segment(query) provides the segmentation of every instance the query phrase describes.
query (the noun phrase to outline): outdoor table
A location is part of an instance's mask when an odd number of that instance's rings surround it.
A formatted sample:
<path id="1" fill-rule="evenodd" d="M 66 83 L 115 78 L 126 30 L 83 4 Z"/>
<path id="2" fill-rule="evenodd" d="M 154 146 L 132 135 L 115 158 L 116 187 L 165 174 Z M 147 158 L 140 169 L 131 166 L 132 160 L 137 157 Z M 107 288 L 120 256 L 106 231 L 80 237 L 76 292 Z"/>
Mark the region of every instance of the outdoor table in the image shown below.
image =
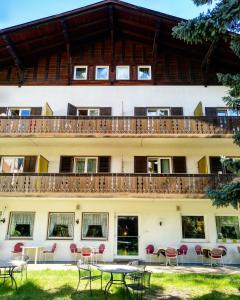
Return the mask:
<path id="1" fill-rule="evenodd" d="M 13 282 L 17 291 L 17 284 L 15 279 L 13 275 L 13 273 L 14 269 L 18 266 L 13 263 L 4 261 L 0 261 L 0 279 L 1 277 L 4 280 L 3 283 L 5 282 L 5 279 L 10 278 L 13 285 Z M 3 272 L 1 272 L 2 268 L 3 270 Z"/>
<path id="2" fill-rule="evenodd" d="M 131 266 L 127 265 L 98 265 L 97 267 L 99 271 L 107 273 L 111 274 L 110 275 L 110 279 L 106 285 L 105 290 L 104 288 L 105 299 L 107 299 L 107 296 L 110 289 L 113 284 L 122 284 L 126 289 L 127 287 L 125 279 L 125 278 L 128 273 L 132 273 L 139 272 L 139 269 L 136 267 Z M 113 276 L 116 275 L 121 275 L 121 279 L 117 279 Z"/>
<path id="3" fill-rule="evenodd" d="M 25 250 L 26 249 L 35 249 L 35 256 L 34 263 L 37 264 L 39 250 L 45 248 L 42 246 L 23 246 L 22 249 L 22 258 L 24 258 Z"/>

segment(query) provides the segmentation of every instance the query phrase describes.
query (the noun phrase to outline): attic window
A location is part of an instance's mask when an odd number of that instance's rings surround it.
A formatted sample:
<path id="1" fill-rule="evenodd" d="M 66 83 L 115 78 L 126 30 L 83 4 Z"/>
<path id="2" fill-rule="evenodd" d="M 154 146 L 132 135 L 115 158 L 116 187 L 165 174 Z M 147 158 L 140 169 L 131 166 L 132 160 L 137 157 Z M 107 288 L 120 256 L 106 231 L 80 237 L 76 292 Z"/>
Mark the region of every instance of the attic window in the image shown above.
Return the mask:
<path id="1" fill-rule="evenodd" d="M 129 66 L 117 66 L 116 69 L 116 79 L 119 80 L 129 80 L 130 78 Z"/>
<path id="2" fill-rule="evenodd" d="M 31 109 L 29 108 L 20 109 L 16 108 L 12 108 L 8 110 L 8 115 L 11 116 L 22 116 L 22 117 L 26 116 L 30 116 L 31 114 Z"/>
<path id="3" fill-rule="evenodd" d="M 138 80 L 151 80 L 152 77 L 151 72 L 151 66 L 138 66 Z"/>
<path id="4" fill-rule="evenodd" d="M 88 67 L 86 66 L 75 66 L 74 69 L 74 80 L 87 80 L 87 73 Z"/>
<path id="5" fill-rule="evenodd" d="M 109 67 L 107 66 L 97 66 L 96 69 L 95 79 L 98 80 L 108 80 L 109 78 Z"/>

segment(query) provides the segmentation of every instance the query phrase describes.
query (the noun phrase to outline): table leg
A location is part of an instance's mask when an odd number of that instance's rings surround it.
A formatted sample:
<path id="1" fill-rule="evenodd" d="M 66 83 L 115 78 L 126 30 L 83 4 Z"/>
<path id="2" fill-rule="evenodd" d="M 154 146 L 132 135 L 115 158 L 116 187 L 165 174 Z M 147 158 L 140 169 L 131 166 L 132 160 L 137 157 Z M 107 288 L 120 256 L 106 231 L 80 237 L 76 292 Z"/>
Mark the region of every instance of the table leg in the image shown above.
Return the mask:
<path id="1" fill-rule="evenodd" d="M 38 254 L 38 248 L 36 248 L 35 253 L 35 264 L 37 264 Z"/>
<path id="2" fill-rule="evenodd" d="M 15 267 L 11 267 L 13 268 L 9 268 L 9 277 L 11 278 L 12 284 L 12 286 L 14 282 L 15 288 L 17 291 L 17 284 L 15 279 L 13 275 L 13 272 Z"/>
<path id="3" fill-rule="evenodd" d="M 24 246 L 22 249 L 22 260 L 24 260 L 25 250 Z"/>

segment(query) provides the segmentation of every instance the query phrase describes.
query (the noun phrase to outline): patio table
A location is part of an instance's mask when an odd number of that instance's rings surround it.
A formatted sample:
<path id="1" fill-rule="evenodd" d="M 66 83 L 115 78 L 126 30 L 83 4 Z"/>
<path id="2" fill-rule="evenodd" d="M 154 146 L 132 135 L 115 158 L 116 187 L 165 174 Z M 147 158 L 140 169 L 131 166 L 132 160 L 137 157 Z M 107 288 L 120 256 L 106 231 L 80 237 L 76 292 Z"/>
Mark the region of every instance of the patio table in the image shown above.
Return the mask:
<path id="1" fill-rule="evenodd" d="M 105 298 L 106 300 L 107 298 L 107 296 L 110 289 L 113 284 L 120 284 L 127 288 L 125 278 L 127 274 L 132 273 L 139 272 L 139 269 L 136 267 L 131 266 L 127 265 L 98 265 L 97 267 L 99 271 L 109 273 L 110 275 L 110 279 L 106 285 L 104 290 Z M 116 278 L 115 275 L 121 275 L 121 278 L 119 279 Z M 123 297 L 124 299 L 124 295 L 123 293 Z"/>
<path id="2" fill-rule="evenodd" d="M 18 266 L 15 264 L 10 262 L 4 261 L 0 261 L 0 279 L 1 278 L 3 279 L 3 283 L 4 285 L 5 279 L 10 278 L 13 285 L 13 282 L 17 291 L 17 284 L 15 279 L 13 275 L 14 269 Z M 1 272 L 2 268 L 3 270 L 3 272 Z"/>
<path id="3" fill-rule="evenodd" d="M 27 249 L 35 249 L 35 256 L 34 263 L 37 264 L 39 250 L 43 249 L 45 247 L 41 246 L 23 246 L 22 249 L 22 260 L 24 257 L 26 248 Z"/>

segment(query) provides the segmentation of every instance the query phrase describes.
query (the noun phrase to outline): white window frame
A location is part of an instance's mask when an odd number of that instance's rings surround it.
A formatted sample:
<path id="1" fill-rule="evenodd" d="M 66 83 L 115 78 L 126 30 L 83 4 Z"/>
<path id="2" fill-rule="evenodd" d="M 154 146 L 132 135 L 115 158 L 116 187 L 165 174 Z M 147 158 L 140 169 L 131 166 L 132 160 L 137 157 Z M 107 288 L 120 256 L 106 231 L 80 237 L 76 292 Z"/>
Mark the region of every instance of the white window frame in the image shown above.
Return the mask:
<path id="1" fill-rule="evenodd" d="M 239 229 L 240 227 L 240 216 L 236 214 L 226 214 L 220 213 L 222 214 L 218 213 L 220 214 L 216 214 L 214 215 L 215 225 L 216 233 L 217 241 L 219 242 L 231 244 L 238 244 L 240 240 L 240 239 L 237 239 L 237 243 L 233 243 L 232 240 L 233 239 L 225 239 L 228 241 L 224 242 L 223 241 L 222 239 L 218 239 L 218 238 L 217 226 L 216 217 L 238 217 Z"/>
<path id="2" fill-rule="evenodd" d="M 78 80 L 82 81 L 87 80 L 88 76 L 88 66 L 83 65 L 85 66 L 79 65 L 78 66 L 74 66 L 74 78 L 72 79 L 77 80 Z M 76 77 L 77 69 L 80 68 L 85 68 L 86 72 L 86 77 L 82 79 Z"/>
<path id="3" fill-rule="evenodd" d="M 152 107 L 153 108 L 149 107 L 147 109 L 147 116 L 150 117 L 152 116 L 148 116 L 148 110 L 156 110 L 157 112 L 157 116 L 162 116 L 158 113 L 161 111 L 167 111 L 168 113 L 167 117 L 168 116 L 170 116 L 170 109 L 168 108 Z"/>
<path id="4" fill-rule="evenodd" d="M 81 240 L 85 240 L 102 241 L 107 241 L 109 238 L 109 213 L 107 212 L 82 212 L 81 225 Z M 84 225 L 83 227 L 84 220 L 84 216 L 88 215 L 92 215 L 93 214 L 101 214 L 106 216 L 107 220 L 107 226 L 106 233 L 106 237 L 84 237 L 83 233 Z"/>
<path id="5" fill-rule="evenodd" d="M 152 69 L 151 65 L 142 65 L 138 66 L 138 80 L 143 81 L 153 80 L 152 79 Z M 139 75 L 140 75 L 139 72 L 140 72 L 140 68 L 148 68 L 149 69 L 149 73 L 150 77 L 149 79 L 141 79 Z"/>
<path id="6" fill-rule="evenodd" d="M 96 66 L 95 71 L 95 80 L 101 80 L 99 81 L 109 80 L 109 66 L 103 65 L 98 65 L 100 66 Z M 107 70 L 107 78 L 103 78 L 105 79 L 101 78 L 97 78 L 97 72 L 98 68 L 106 68 Z"/>
<path id="7" fill-rule="evenodd" d="M 120 65 L 116 66 L 116 80 L 130 80 L 130 66 L 128 65 Z M 127 68 L 128 70 L 128 78 L 119 78 L 118 75 L 118 70 L 122 68 Z"/>
<path id="8" fill-rule="evenodd" d="M 207 243 L 208 241 L 208 229 L 207 216 L 205 214 L 187 213 L 183 213 L 185 214 L 180 214 L 180 219 L 181 237 L 181 241 L 184 242 L 191 242 L 195 243 L 197 242 L 202 243 Z M 182 221 L 182 217 L 203 217 L 204 223 L 204 227 L 205 237 L 204 239 L 192 238 L 183 238 L 183 232 Z"/>
<path id="9" fill-rule="evenodd" d="M 9 215 L 9 220 L 7 232 L 7 239 L 12 240 L 33 240 L 34 232 L 35 220 L 35 216 L 36 216 L 35 212 L 29 211 L 11 211 Z M 10 228 L 12 220 L 12 215 L 17 213 L 22 214 L 28 213 L 31 214 L 33 214 L 32 236 L 26 237 L 27 236 L 22 237 L 18 236 L 10 236 Z"/>
<path id="10" fill-rule="evenodd" d="M 156 159 L 158 162 L 158 173 L 156 174 L 165 174 L 161 172 L 161 165 L 160 161 L 163 159 L 168 159 L 169 161 L 170 173 L 168 174 L 172 174 L 172 158 L 170 157 L 147 157 L 147 169 L 149 174 L 153 174 L 154 173 L 150 173 L 149 168 L 149 164 L 148 166 L 149 160 Z"/>
<path id="11" fill-rule="evenodd" d="M 80 116 L 79 111 L 82 110 L 86 110 L 87 112 L 87 116 L 90 116 L 90 111 L 97 111 L 98 115 L 96 116 L 100 116 L 100 109 L 98 108 L 78 108 L 77 112 L 78 110 L 78 116 Z"/>
<path id="12" fill-rule="evenodd" d="M 3 170 L 2 172 L 3 164 L 3 160 L 6 159 L 23 159 L 23 169 L 24 171 L 25 157 L 19 156 L 2 156 L 1 159 L 1 163 L 0 170 L 2 174 Z"/>
<path id="13" fill-rule="evenodd" d="M 89 173 L 87 172 L 88 160 L 91 159 L 96 159 L 96 172 L 94 172 L 94 174 L 98 172 L 98 157 L 88 157 L 82 156 L 84 157 L 74 157 L 74 173 L 78 174 L 80 174 L 76 172 L 76 161 L 80 159 L 85 159 L 84 171 L 85 172 L 81 174 L 84 174 Z"/>
<path id="14" fill-rule="evenodd" d="M 48 222 L 47 235 L 47 239 L 50 240 L 72 240 L 74 239 L 74 235 L 75 219 L 75 213 L 73 212 L 49 212 L 48 217 Z M 73 219 L 73 225 L 72 223 L 73 229 L 73 233 L 72 237 L 56 237 L 50 236 L 49 227 L 50 229 L 50 216 L 54 214 L 56 215 L 61 214 L 67 214 L 72 215 Z"/>

